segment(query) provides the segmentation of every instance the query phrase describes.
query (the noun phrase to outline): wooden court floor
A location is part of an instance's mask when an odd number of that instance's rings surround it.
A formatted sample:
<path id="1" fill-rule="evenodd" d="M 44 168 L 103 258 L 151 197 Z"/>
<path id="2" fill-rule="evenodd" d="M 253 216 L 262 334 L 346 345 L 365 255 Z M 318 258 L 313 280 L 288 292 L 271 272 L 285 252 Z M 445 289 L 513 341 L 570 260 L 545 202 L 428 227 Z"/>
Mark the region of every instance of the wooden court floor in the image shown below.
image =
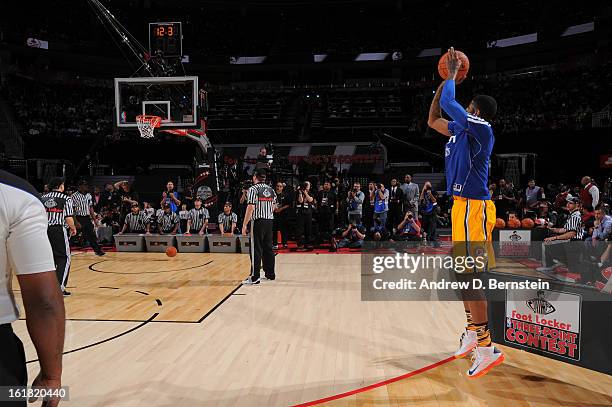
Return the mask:
<path id="1" fill-rule="evenodd" d="M 61 405 L 82 407 L 105 406 L 290 406 L 352 391 L 415 371 L 447 359 L 455 349 L 464 318 L 461 304 L 436 302 L 361 302 L 359 255 L 319 254 L 287 254 L 277 256 L 277 281 L 242 287 L 238 284 L 248 273 L 248 255 L 218 254 L 181 254 L 171 259 L 162 254 L 109 253 L 101 259 L 91 254 L 75 254 L 69 285 L 73 295 L 66 299 L 67 323 L 63 383 L 70 387 L 70 400 Z M 507 361 L 482 379 L 468 379 L 465 374 L 470 360 L 454 360 L 394 382 L 319 405 L 336 406 L 612 406 L 612 377 L 502 346 Z M 34 361 L 35 353 L 22 320 L 13 325 L 26 346 L 27 360 Z M 30 378 L 36 375 L 36 363 L 28 363 Z"/>

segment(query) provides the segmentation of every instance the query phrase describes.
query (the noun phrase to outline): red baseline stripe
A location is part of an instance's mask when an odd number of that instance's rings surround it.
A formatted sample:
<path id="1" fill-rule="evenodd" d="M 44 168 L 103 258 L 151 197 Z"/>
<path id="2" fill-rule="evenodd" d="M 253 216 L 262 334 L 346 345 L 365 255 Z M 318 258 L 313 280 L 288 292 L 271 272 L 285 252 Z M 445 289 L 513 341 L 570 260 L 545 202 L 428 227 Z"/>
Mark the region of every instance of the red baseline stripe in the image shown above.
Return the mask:
<path id="1" fill-rule="evenodd" d="M 316 400 L 293 406 L 294 407 L 303 407 L 312 406 L 335 400 L 343 398 L 377 388 L 408 378 L 435 368 L 442 365 L 457 359 L 453 356 L 452 356 L 424 367 L 399 376 L 366 386 L 343 393 Z"/>

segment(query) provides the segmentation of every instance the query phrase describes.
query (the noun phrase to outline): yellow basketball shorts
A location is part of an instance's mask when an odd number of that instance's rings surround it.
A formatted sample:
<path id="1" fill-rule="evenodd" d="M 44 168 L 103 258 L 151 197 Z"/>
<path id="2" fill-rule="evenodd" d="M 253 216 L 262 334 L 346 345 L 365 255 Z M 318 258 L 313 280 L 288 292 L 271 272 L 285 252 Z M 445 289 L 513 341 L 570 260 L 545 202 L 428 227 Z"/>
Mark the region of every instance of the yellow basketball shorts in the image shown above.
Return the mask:
<path id="1" fill-rule="evenodd" d="M 454 196 L 453 206 L 451 214 L 452 228 L 452 238 L 453 242 L 480 242 L 492 240 L 492 233 L 496 220 L 496 209 L 492 200 L 477 200 Z"/>
<path id="2" fill-rule="evenodd" d="M 451 213 L 452 230 L 453 252 L 453 256 L 487 256 L 487 268 L 494 267 L 494 253 L 492 243 L 492 234 L 496 220 L 496 209 L 494 203 L 490 200 L 478 200 L 455 196 Z M 484 271 L 478 267 L 476 271 Z"/>

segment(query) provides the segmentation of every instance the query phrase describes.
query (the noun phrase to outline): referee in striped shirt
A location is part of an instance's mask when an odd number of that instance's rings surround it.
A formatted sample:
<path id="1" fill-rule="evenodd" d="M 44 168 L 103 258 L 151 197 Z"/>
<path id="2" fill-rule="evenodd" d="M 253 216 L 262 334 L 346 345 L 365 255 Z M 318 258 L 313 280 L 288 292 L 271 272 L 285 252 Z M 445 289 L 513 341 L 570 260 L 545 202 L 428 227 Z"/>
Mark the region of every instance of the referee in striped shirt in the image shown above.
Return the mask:
<path id="1" fill-rule="evenodd" d="M 61 178 L 53 178 L 49 181 L 48 187 L 52 191 L 40 197 L 46 210 L 48 219 L 48 228 L 47 233 L 52 248 L 57 278 L 64 296 L 68 296 L 71 294 L 66 289 L 70 267 L 70 259 L 71 255 L 68 235 L 65 226 L 68 225 L 70 237 L 76 235 L 76 229 L 73 217 L 73 206 L 71 198 L 64 193 L 64 180 Z"/>
<path id="2" fill-rule="evenodd" d="M 273 222 L 276 197 L 274 189 L 265 183 L 266 177 L 266 169 L 256 169 L 253 175 L 253 181 L 254 185 L 249 188 L 247 194 L 247 207 L 242 229 L 242 235 L 247 236 L 247 226 L 251 221 L 251 257 L 252 263 L 250 276 L 242 282 L 244 284 L 251 285 L 260 283 L 260 270 L 262 262 L 266 280 L 275 280 L 275 259 L 273 249 Z"/>
<path id="3" fill-rule="evenodd" d="M 127 230 L 129 230 L 129 233 L 150 234 L 150 218 L 145 211 L 141 211 L 138 203 L 134 203 L 131 208 L 131 212 L 126 217 L 122 229 L 118 234 L 123 234 Z"/>
<path id="4" fill-rule="evenodd" d="M 159 215 L 157 219 L 158 231 L 159 234 L 176 234 L 178 229 L 180 220 L 177 214 L 173 212 L 170 205 L 165 202 L 162 206 L 163 212 Z"/>
<path id="5" fill-rule="evenodd" d="M 580 198 L 569 196 L 566 198 L 569 215 L 565 223 L 563 228 L 549 228 L 549 231 L 556 235 L 544 238 L 545 245 L 544 262 L 544 266 L 536 269 L 537 271 L 546 273 L 554 270 L 559 264 L 554 264 L 553 259 L 565 264 L 571 272 L 582 274 L 581 283 L 594 282 L 595 277 L 588 267 L 584 267 L 580 261 L 584 246 L 582 241 L 584 236 L 584 227 L 581 216 L 580 209 Z"/>
<path id="6" fill-rule="evenodd" d="M 232 202 L 225 202 L 223 211 L 218 216 L 218 224 L 220 232 L 222 236 L 233 236 L 238 220 L 236 213 L 232 212 Z"/>
<path id="7" fill-rule="evenodd" d="M 88 182 L 83 180 L 78 185 L 78 191 L 71 195 L 76 220 L 81 226 L 83 237 L 87 239 L 96 255 L 101 256 L 105 255 L 97 241 L 97 236 L 92 223 L 96 216 L 93 207 L 93 199 L 89 191 L 89 187 Z"/>
<path id="8" fill-rule="evenodd" d="M 199 197 L 194 200 L 194 207 L 188 212 L 187 225 L 186 233 L 203 235 L 208 228 L 209 214 L 208 210 L 202 206 L 202 201 Z"/>

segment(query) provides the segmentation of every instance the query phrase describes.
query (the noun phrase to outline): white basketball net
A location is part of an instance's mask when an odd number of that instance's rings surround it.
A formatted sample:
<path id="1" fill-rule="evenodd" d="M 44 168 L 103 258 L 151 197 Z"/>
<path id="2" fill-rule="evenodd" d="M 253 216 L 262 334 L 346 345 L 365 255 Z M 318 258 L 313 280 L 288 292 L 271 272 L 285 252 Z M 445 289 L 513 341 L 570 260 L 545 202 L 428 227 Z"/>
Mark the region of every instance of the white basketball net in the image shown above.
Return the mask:
<path id="1" fill-rule="evenodd" d="M 136 117 L 138 129 L 142 138 L 149 139 L 154 137 L 154 129 L 160 126 L 161 121 L 161 117 L 157 116 L 145 115 L 140 115 Z"/>

